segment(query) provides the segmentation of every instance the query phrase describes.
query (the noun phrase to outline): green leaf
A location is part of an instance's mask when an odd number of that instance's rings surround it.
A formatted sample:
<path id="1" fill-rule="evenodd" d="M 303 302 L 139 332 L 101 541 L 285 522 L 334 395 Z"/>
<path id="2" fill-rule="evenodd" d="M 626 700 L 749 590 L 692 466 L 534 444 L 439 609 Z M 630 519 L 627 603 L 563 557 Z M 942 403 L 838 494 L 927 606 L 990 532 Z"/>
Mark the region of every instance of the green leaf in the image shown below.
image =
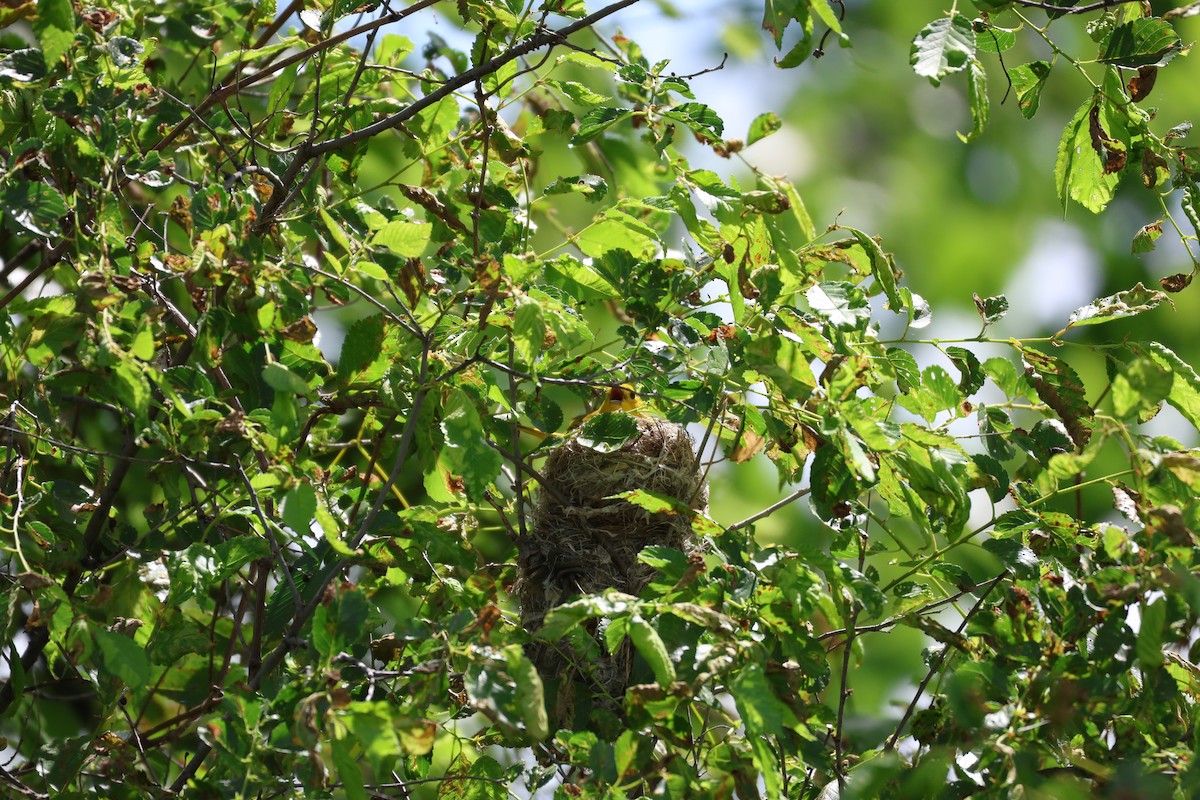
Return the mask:
<path id="1" fill-rule="evenodd" d="M 1051 63 L 1043 61 L 1035 61 L 1013 67 L 1010 71 L 1010 78 L 1017 97 L 1019 110 L 1026 119 L 1032 119 L 1039 107 L 1040 96 L 1051 70 Z"/>
<path id="2" fill-rule="evenodd" d="M 817 384 L 811 365 L 814 355 L 791 331 L 781 331 L 771 335 L 755 336 L 746 346 L 745 353 L 748 365 L 773 381 L 785 396 L 793 398 L 806 397 Z"/>
<path id="3" fill-rule="evenodd" d="M 903 393 L 908 393 L 920 385 L 920 370 L 914 357 L 908 351 L 895 347 L 889 347 L 886 352 L 887 359 L 895 376 L 899 390 Z"/>
<path id="4" fill-rule="evenodd" d="M 11 52 L 0 59 L 0 78 L 7 78 L 19 83 L 30 83 L 45 77 L 47 67 L 42 52 L 33 48 L 23 48 Z"/>
<path id="5" fill-rule="evenodd" d="M 1181 206 L 1197 235 L 1200 236 L 1200 183 L 1193 181 L 1188 183 L 1185 188 Z"/>
<path id="6" fill-rule="evenodd" d="M 550 730 L 545 701 L 543 683 L 534 663 L 526 658 L 520 646 L 512 645 L 505 648 L 505 654 L 508 667 L 516 683 L 516 700 L 521 713 L 526 733 L 537 743 L 549 737 Z"/>
<path id="7" fill-rule="evenodd" d="M 594 175 L 578 175 L 567 177 L 559 178 L 547 186 L 544 191 L 544 195 L 553 195 L 571 193 L 581 194 L 590 202 L 599 202 L 607 195 L 609 188 L 607 182 L 601 177 Z"/>
<path id="8" fill-rule="evenodd" d="M 601 107 L 588 112 L 579 122 L 579 128 L 571 140 L 572 144 L 578 145 L 592 141 L 613 125 L 632 116 L 632 111 L 627 109 L 611 107 Z"/>
<path id="9" fill-rule="evenodd" d="M 1095 214 L 1101 212 L 1113 198 L 1119 179 L 1119 173 L 1106 171 L 1106 162 L 1101 159 L 1097 151 L 1097 138 L 1093 136 L 1092 114 L 1098 110 L 1099 98 L 1093 97 L 1081 105 L 1065 128 L 1059 144 L 1055 168 L 1056 185 L 1061 205 L 1065 214 L 1069 200 L 1073 199 Z"/>
<path id="10" fill-rule="evenodd" d="M 777 736 L 783 734 L 783 723 L 788 711 L 771 688 L 766 678 L 761 663 L 750 662 L 736 672 L 730 686 L 741 720 L 751 738 L 756 738 L 773 735 Z"/>
<path id="11" fill-rule="evenodd" d="M 1025 376 L 1043 402 L 1056 412 L 1068 431 L 1076 447 L 1082 449 L 1090 440 L 1095 412 L 1087 402 L 1084 387 L 1078 375 L 1072 367 L 1060 359 L 1027 347 L 1020 347 L 1026 363 Z"/>
<path id="12" fill-rule="evenodd" d="M 654 514 L 683 514 L 691 517 L 693 510 L 684 502 L 669 495 L 644 489 L 635 489 L 620 493 L 615 496 Z"/>
<path id="13" fill-rule="evenodd" d="M 983 548 L 993 554 L 999 561 L 1012 570 L 1018 578 L 1033 579 L 1038 578 L 1039 562 L 1035 553 L 1016 539 L 1000 539 L 992 538 L 983 543 Z"/>
<path id="14" fill-rule="evenodd" d="M 870 318 L 870 308 L 865 297 L 859 289 L 852 284 L 845 282 L 819 284 L 811 287 L 806 291 L 805 296 L 813 312 L 827 319 L 836 327 L 848 329 L 852 329 Z"/>
<path id="15" fill-rule="evenodd" d="M 1170 302 L 1167 293 L 1149 289 L 1139 282 L 1131 289 L 1098 299 L 1087 305 L 1077 309 L 1070 316 L 1068 325 L 1055 336 L 1060 336 L 1072 327 L 1098 324 L 1125 317 L 1134 316 L 1152 310 L 1165 301 Z"/>
<path id="16" fill-rule="evenodd" d="M 973 141 L 981 135 L 986 127 L 989 118 L 990 106 L 987 90 L 986 74 L 982 65 L 978 60 L 972 58 L 968 72 L 968 98 L 973 126 L 971 131 L 967 134 L 957 133 L 958 137 L 965 143 Z"/>
<path id="17" fill-rule="evenodd" d="M 34 31 L 37 36 L 46 64 L 52 68 L 71 47 L 74 41 L 75 13 L 70 0 L 38 0 L 38 11 L 33 26 Z"/>
<path id="18" fill-rule="evenodd" d="M 910 52 L 910 63 L 916 74 L 928 78 L 936 87 L 946 75 L 966 70 L 975 54 L 976 38 L 972 24 L 964 15 L 956 14 L 936 20 L 923 27 L 914 40 Z"/>
<path id="19" fill-rule="evenodd" d="M 578 301 L 609 300 L 619 297 L 619 293 L 610 282 L 603 277 L 591 264 L 587 264 L 569 255 L 563 254 L 553 261 L 544 263 L 543 270 L 546 282 L 563 290 Z M 508 263 L 506 255 L 506 268 Z"/>
<path id="20" fill-rule="evenodd" d="M 512 341 L 517 354 L 526 365 L 533 365 L 542 354 L 546 331 L 545 319 L 541 308 L 535 299 L 527 294 L 518 297 L 513 313 L 512 334 Z"/>
<path id="21" fill-rule="evenodd" d="M 1001 28 L 991 25 L 985 25 L 981 31 L 976 24 L 976 41 L 977 47 L 980 52 L 998 53 L 1007 51 L 1016 45 L 1017 37 L 1014 31 Z"/>
<path id="22" fill-rule="evenodd" d="M 809 4 L 814 14 L 827 26 L 835 33 L 842 35 L 842 28 L 837 14 L 830 5 L 829 0 L 809 0 Z"/>
<path id="23" fill-rule="evenodd" d="M 452 405 L 443 422 L 448 442 L 453 446 L 446 451 L 454 468 L 461 476 L 469 499 L 476 501 L 482 500 L 491 483 L 499 475 L 502 463 L 501 456 L 488 444 L 478 412 L 467 398 L 465 392 L 458 390 L 452 400 Z"/>
<path id="24" fill-rule="evenodd" d="M 746 139 L 746 146 L 752 145 L 781 129 L 783 122 L 774 112 L 767 112 L 757 116 L 750 124 Z"/>
<path id="25" fill-rule="evenodd" d="M 656 629 L 639 615 L 635 614 L 629 619 L 629 636 L 638 652 L 648 663 L 657 681 L 662 688 L 668 688 L 676 678 L 675 668 L 665 645 Z"/>
<path id="26" fill-rule="evenodd" d="M 417 258 L 423 254 L 431 236 L 433 226 L 428 224 L 392 220 L 385 225 L 372 236 L 372 243 L 381 245 L 396 254 L 404 258 Z"/>
<path id="27" fill-rule="evenodd" d="M 219 567 L 214 574 L 216 581 L 224 581 L 236 574 L 243 566 L 254 560 L 269 557 L 271 553 L 271 547 L 267 540 L 257 535 L 249 534 L 244 534 L 229 539 L 214 546 L 219 563 Z"/>
<path id="28" fill-rule="evenodd" d="M 1172 351 L 1160 343 L 1151 342 L 1149 346 L 1149 355 L 1156 363 L 1172 372 L 1174 377 L 1170 392 L 1165 400 L 1180 412 L 1195 429 L 1200 430 L 1200 380 L 1193 368 Z"/>
<path id="29" fill-rule="evenodd" d="M 69 214 L 70 210 L 64 197 L 57 189 L 44 183 L 24 180 L 8 182 L 0 193 L 0 209 L 22 227 L 38 236 L 47 237 L 56 237 L 60 235 L 59 219 Z"/>
<path id="30" fill-rule="evenodd" d="M 638 427 L 634 418 L 625 412 L 598 413 L 585 422 L 579 431 L 579 441 L 586 446 L 599 452 L 610 452 L 618 449 L 631 439 L 638 435 Z"/>
<path id="31" fill-rule="evenodd" d="M 781 47 L 785 31 L 792 21 L 800 15 L 807 16 L 808 12 L 807 6 L 797 7 L 797 0 L 765 0 L 764 18 L 761 26 L 773 37 L 776 47 Z"/>
<path id="32" fill-rule="evenodd" d="M 565 94 L 574 102 L 581 105 L 594 106 L 598 105 L 611 98 L 594 91 L 583 84 L 572 81 L 548 81 L 550 85 L 555 86 Z"/>
<path id="33" fill-rule="evenodd" d="M 1153 65 L 1162 66 L 1180 51 L 1182 42 L 1171 24 L 1157 17 L 1145 17 L 1118 26 L 1101 42 L 1102 50 L 1100 61 L 1132 68 Z"/>
<path id="34" fill-rule="evenodd" d="M 1155 249 L 1155 243 L 1161 236 L 1163 232 L 1162 219 L 1155 222 L 1147 224 L 1141 227 L 1134 236 L 1131 246 L 1131 252 L 1134 254 L 1150 252 Z"/>
<path id="35" fill-rule="evenodd" d="M 384 316 L 378 314 L 358 320 L 350 325 L 342 344 L 341 352 L 338 359 L 337 372 L 338 381 L 344 385 L 352 381 L 355 376 L 365 370 L 373 363 L 381 358 L 383 341 L 386 333 Z"/>
<path id="36" fill-rule="evenodd" d="M 354 743 L 347 737 L 336 737 L 329 740 L 333 764 L 342 788 L 348 800 L 368 800 L 369 795 L 365 790 L 362 769 L 359 762 L 352 753 Z"/>
<path id="37" fill-rule="evenodd" d="M 1112 393 L 1114 413 L 1119 419 L 1127 419 L 1136 415 L 1143 421 L 1157 411 L 1160 405 L 1170 394 L 1175 378 L 1173 373 L 1149 358 L 1139 357 L 1122 366 L 1112 380 Z"/>
<path id="38" fill-rule="evenodd" d="M 986 376 L 978 358 L 970 351 L 958 346 L 950 346 L 946 348 L 946 353 L 961 375 L 958 387 L 964 397 L 970 397 L 981 388 L 986 380 Z"/>
<path id="39" fill-rule="evenodd" d="M 663 113 L 663 117 L 680 121 L 695 133 L 713 140 L 719 140 L 723 134 L 723 120 L 709 106 L 696 102 L 689 102 L 671 108 Z"/>
<path id="40" fill-rule="evenodd" d="M 842 229 L 852 234 L 867 254 L 869 259 L 872 273 L 888 300 L 888 307 L 893 311 L 899 312 L 907 306 L 898 290 L 896 267 L 891 257 L 884 251 L 876 240 L 862 231 L 854 228 L 844 227 Z"/>
<path id="41" fill-rule="evenodd" d="M 145 648 L 137 643 L 130 637 L 104 630 L 95 630 L 92 637 L 100 652 L 105 672 L 130 687 L 139 690 L 147 686 L 151 673 L 151 666 Z"/>
<path id="42" fill-rule="evenodd" d="M 307 396 L 310 392 L 308 384 L 298 375 L 278 362 L 266 364 L 262 373 L 264 381 L 273 389 L 278 392 L 289 393 L 301 396 Z"/>
<path id="43" fill-rule="evenodd" d="M 1152 670 L 1161 667 L 1164 662 L 1163 647 L 1165 634 L 1168 602 L 1165 598 L 1159 598 L 1154 602 L 1145 601 L 1139 604 L 1140 616 L 1140 626 L 1135 646 L 1135 653 L 1138 661 L 1143 668 Z"/>

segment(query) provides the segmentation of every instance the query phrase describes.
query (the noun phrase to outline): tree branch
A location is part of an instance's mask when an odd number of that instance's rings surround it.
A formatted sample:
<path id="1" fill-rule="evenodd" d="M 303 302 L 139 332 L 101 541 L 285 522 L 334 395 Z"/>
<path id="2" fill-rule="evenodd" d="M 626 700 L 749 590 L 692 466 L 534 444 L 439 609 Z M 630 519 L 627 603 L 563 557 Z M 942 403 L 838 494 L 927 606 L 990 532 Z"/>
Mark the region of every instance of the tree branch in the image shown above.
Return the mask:
<path id="1" fill-rule="evenodd" d="M 307 162 L 326 153 L 364 141 L 401 125 L 452 94 L 495 72 L 507 63 L 544 47 L 557 45 L 568 36 L 591 27 L 601 20 L 636 3 L 640 0 L 619 0 L 608 6 L 558 30 L 542 30 L 520 43 L 482 63 L 457 75 L 429 94 L 415 101 L 403 110 L 356 131 L 309 145 L 302 144 L 282 179 L 285 185 L 293 183 Z M 254 230 L 260 233 L 267 230 L 290 197 L 274 194 L 261 211 Z"/>

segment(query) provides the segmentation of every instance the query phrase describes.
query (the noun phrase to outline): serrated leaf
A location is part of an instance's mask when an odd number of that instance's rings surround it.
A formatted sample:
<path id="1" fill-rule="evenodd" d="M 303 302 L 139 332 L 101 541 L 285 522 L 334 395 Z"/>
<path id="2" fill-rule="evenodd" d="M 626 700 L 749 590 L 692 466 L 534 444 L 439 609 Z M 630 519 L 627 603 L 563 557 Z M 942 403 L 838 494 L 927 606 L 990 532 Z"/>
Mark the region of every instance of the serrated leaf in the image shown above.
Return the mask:
<path id="1" fill-rule="evenodd" d="M 1160 343 L 1151 342 L 1149 346 L 1149 354 L 1156 363 L 1172 372 L 1174 376 L 1171 389 L 1165 400 L 1180 412 L 1195 429 L 1200 430 L 1200 380 L 1193 368 L 1172 351 Z"/>
<path id="2" fill-rule="evenodd" d="M 676 675 L 674 665 L 663 641 L 655 628 L 639 615 L 635 614 L 629 620 L 629 636 L 639 654 L 643 657 L 651 668 L 661 688 L 668 688 L 675 679 Z"/>
<path id="3" fill-rule="evenodd" d="M 380 358 L 382 345 L 386 331 L 384 315 L 375 315 L 355 321 L 347 331 L 338 360 L 337 374 L 339 382 L 345 384 L 375 361 Z"/>
<path id="4" fill-rule="evenodd" d="M 1134 316 L 1152 310 L 1165 301 L 1169 301 L 1168 295 L 1161 291 L 1149 289 L 1139 282 L 1135 287 L 1106 297 L 1100 298 L 1074 311 L 1070 316 L 1068 325 L 1055 336 L 1060 335 L 1072 327 L 1098 324 L 1125 317 Z"/>
<path id="5" fill-rule="evenodd" d="M 636 489 L 619 493 L 613 497 L 622 499 L 638 507 L 655 514 L 683 514 L 689 516 L 694 512 L 683 501 L 665 494 L 644 489 Z"/>
<path id="6" fill-rule="evenodd" d="M 911 353 L 896 347 L 892 347 L 887 350 L 886 357 L 895 374 L 898 387 L 902 393 L 908 393 L 920 384 L 920 370 L 916 361 Z"/>
<path id="7" fill-rule="evenodd" d="M 827 319 L 835 326 L 842 328 L 854 328 L 870 317 L 870 307 L 862 293 L 851 284 L 843 282 L 817 284 L 811 287 L 805 292 L 805 296 L 813 312 Z"/>
<path id="8" fill-rule="evenodd" d="M 1170 394 L 1174 380 L 1173 373 L 1149 358 L 1139 357 L 1122 366 L 1112 380 L 1112 393 L 1114 413 L 1118 418 L 1125 419 L 1136 415 L 1140 418 L 1156 411 L 1160 405 Z"/>
<path id="9" fill-rule="evenodd" d="M 609 188 L 607 182 L 601 177 L 589 174 L 559 178 L 547 186 L 544 191 L 544 195 L 552 195 L 572 193 L 582 194 L 590 202 L 598 202 L 606 196 Z"/>
<path id="10" fill-rule="evenodd" d="M 619 448 L 638 434 L 638 427 L 635 419 L 627 413 L 622 412 L 599 413 L 586 421 L 580 430 L 579 441 L 586 446 L 600 452 L 610 452 Z"/>
<path id="11" fill-rule="evenodd" d="M 767 112 L 757 116 L 750 124 L 746 139 L 746 146 L 752 145 L 778 131 L 782 126 L 782 121 L 774 112 Z"/>
<path id="12" fill-rule="evenodd" d="M 550 81 L 550 84 L 556 86 L 574 102 L 582 105 L 595 106 L 609 99 L 606 95 L 599 94 L 584 84 L 572 81 Z"/>
<path id="13" fill-rule="evenodd" d="M 70 210 L 64 197 L 57 189 L 44 183 L 32 181 L 9 181 L 0 194 L 0 209 L 20 225 L 37 236 L 48 237 L 57 237 L 60 233 L 59 219 L 69 214 Z"/>
<path id="14" fill-rule="evenodd" d="M 74 41 L 75 14 L 70 0 L 37 0 L 37 16 L 32 27 L 38 39 L 46 65 L 53 67 L 71 47 Z"/>
<path id="15" fill-rule="evenodd" d="M 723 134 L 723 121 L 712 108 L 704 104 L 696 102 L 688 102 L 671 108 L 663 113 L 662 116 L 680 121 L 695 133 L 718 141 Z"/>
<path id="16" fill-rule="evenodd" d="M 28 83 L 36 81 L 44 77 L 46 73 L 46 64 L 41 51 L 33 48 L 23 48 L 11 52 L 0 59 L 0 78 L 7 78 L 20 83 Z"/>
<path id="17" fill-rule="evenodd" d="M 513 313 L 512 332 L 512 342 L 517 353 L 525 364 L 530 365 L 534 364 L 542 353 L 546 332 L 545 319 L 540 305 L 530 295 L 526 294 L 518 297 Z"/>
<path id="18" fill-rule="evenodd" d="M 367 800 L 368 796 L 364 784 L 362 769 L 357 759 L 351 752 L 353 743 L 348 737 L 335 737 L 328 740 L 332 761 L 342 788 L 348 800 Z"/>
<path id="19" fill-rule="evenodd" d="M 632 116 L 632 111 L 627 109 L 611 107 L 601 107 L 592 110 L 579 120 L 579 125 L 577 131 L 571 140 L 572 144 L 582 144 L 592 141 L 613 125 Z"/>
<path id="20" fill-rule="evenodd" d="M 1010 78 L 1017 97 L 1019 110 L 1026 119 L 1031 119 L 1037 112 L 1040 100 L 1040 96 L 1051 70 L 1051 63 L 1043 61 L 1034 61 L 1026 64 L 1022 64 L 1015 67 L 1010 71 Z"/>
<path id="21" fill-rule="evenodd" d="M 551 733 L 546 708 L 543 682 L 534 663 L 526 658 L 520 646 L 510 645 L 504 649 L 508 667 L 516 683 L 516 698 L 526 732 L 535 742 L 544 740 Z"/>
<path id="22" fill-rule="evenodd" d="M 1082 449 L 1090 440 L 1095 412 L 1087 402 L 1083 385 L 1074 369 L 1062 360 L 1033 349 L 1022 347 L 1021 351 L 1026 362 L 1025 376 L 1043 402 L 1056 412 L 1068 431 L 1076 447 Z"/>
<path id="23" fill-rule="evenodd" d="M 1186 216 L 1191 223 L 1198 236 L 1200 236 L 1200 184 L 1193 181 L 1189 183 L 1185 188 L 1183 197 L 1181 203 L 1182 208 Z"/>
<path id="24" fill-rule="evenodd" d="M 934 21 L 925 26 L 914 39 L 910 52 L 910 63 L 916 74 L 928 78 L 936 87 L 947 75 L 962 71 L 967 68 L 974 55 L 976 47 L 976 37 L 970 20 L 958 13 Z"/>
<path id="25" fill-rule="evenodd" d="M 281 517 L 282 523 L 301 535 L 307 534 L 315 517 L 317 503 L 315 491 L 309 483 L 299 483 L 289 491 L 285 498 Z"/>
<path id="26" fill-rule="evenodd" d="M 1144 669 L 1154 669 L 1162 666 L 1164 662 L 1163 647 L 1166 624 L 1168 600 L 1159 597 L 1156 602 L 1143 602 L 1139 604 L 1140 616 L 1140 625 L 1135 647 L 1135 653 L 1138 661 Z"/>
<path id="27" fill-rule="evenodd" d="M 308 394 L 310 390 L 304 379 L 280 363 L 276 362 L 265 366 L 262 373 L 263 379 L 273 390 L 304 396 Z"/>
<path id="28" fill-rule="evenodd" d="M 1038 576 L 1039 562 L 1035 553 L 1016 539 L 999 539 L 993 538 L 983 542 L 983 548 L 991 553 L 1007 567 L 1011 569 L 1018 578 L 1032 579 Z"/>
<path id="29" fill-rule="evenodd" d="M 1015 31 L 1001 28 L 987 24 L 982 30 L 976 29 L 976 44 L 979 52 L 997 53 L 1006 51 L 1015 46 L 1017 39 Z"/>
<path id="30" fill-rule="evenodd" d="M 371 242 L 382 246 L 394 253 L 404 258 L 416 258 L 422 255 L 430 239 L 433 227 L 429 224 L 393 220 L 382 227 L 373 235 Z"/>
<path id="31" fill-rule="evenodd" d="M 978 313 L 986 326 L 997 322 L 1004 317 L 1009 308 L 1009 303 L 1006 297 L 1002 295 L 986 298 L 982 298 L 977 294 L 973 294 L 973 301 Z"/>
<path id="32" fill-rule="evenodd" d="M 1069 200 L 1073 199 L 1095 214 L 1101 212 L 1113 198 L 1119 179 L 1119 173 L 1106 171 L 1106 162 L 1101 159 L 1095 148 L 1091 122 L 1092 112 L 1098 108 L 1099 99 L 1094 97 L 1081 105 L 1065 128 L 1059 144 L 1055 168 L 1056 185 L 1061 205 L 1065 214 Z"/>
<path id="33" fill-rule="evenodd" d="M 946 347 L 946 353 L 961 375 L 958 387 L 964 397 L 969 397 L 982 387 L 986 379 L 981 363 L 975 354 L 964 348 L 956 346 Z"/>
<path id="34" fill-rule="evenodd" d="M 103 630 L 96 630 L 92 635 L 95 643 L 99 649 L 104 667 L 104 673 L 119 680 L 127 686 L 140 690 L 147 686 L 151 672 L 151 666 L 145 648 L 138 644 L 131 638 L 121 634 Z"/>
<path id="35" fill-rule="evenodd" d="M 891 310 L 899 312 L 906 306 L 898 288 L 896 268 L 890 256 L 884 251 L 876 240 L 864 232 L 855 228 L 843 227 L 842 229 L 852 234 L 868 256 L 873 276 L 883 291 L 888 300 L 888 306 Z"/>
<path id="36" fill-rule="evenodd" d="M 958 137 L 965 143 L 972 142 L 982 134 L 988 122 L 990 111 L 990 104 L 987 92 L 987 86 L 986 73 L 981 63 L 972 58 L 968 72 L 968 104 L 971 112 L 972 122 L 972 129 L 968 134 L 957 133 Z"/>
<path id="37" fill-rule="evenodd" d="M 786 708 L 771 688 L 759 663 L 751 662 L 737 672 L 729 687 L 732 694 L 742 722 L 746 727 L 747 732 L 753 739 L 770 735 L 781 735 L 786 712 Z"/>
<path id="38" fill-rule="evenodd" d="M 1181 40 L 1171 24 L 1157 17 L 1145 17 L 1118 26 L 1101 42 L 1102 50 L 1100 61 L 1127 67 L 1139 67 L 1153 65 L 1164 66 L 1181 48 Z"/>
<path id="39" fill-rule="evenodd" d="M 1137 232 L 1132 240 L 1131 251 L 1134 254 L 1149 252 L 1155 250 L 1155 243 L 1161 236 L 1163 232 L 1162 221 L 1161 218 L 1159 221 L 1142 226 Z"/>

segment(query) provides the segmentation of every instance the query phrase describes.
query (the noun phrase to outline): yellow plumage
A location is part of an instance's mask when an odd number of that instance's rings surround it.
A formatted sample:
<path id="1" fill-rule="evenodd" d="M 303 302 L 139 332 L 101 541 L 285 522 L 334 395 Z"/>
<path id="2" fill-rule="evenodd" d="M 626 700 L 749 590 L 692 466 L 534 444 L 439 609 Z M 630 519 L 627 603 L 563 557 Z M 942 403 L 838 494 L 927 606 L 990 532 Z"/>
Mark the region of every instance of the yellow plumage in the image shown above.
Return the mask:
<path id="1" fill-rule="evenodd" d="M 573 420 L 567 429 L 574 429 L 600 414 L 622 411 L 629 413 L 639 413 L 643 404 L 632 384 L 621 384 L 610 387 L 605 400 L 594 410 Z"/>

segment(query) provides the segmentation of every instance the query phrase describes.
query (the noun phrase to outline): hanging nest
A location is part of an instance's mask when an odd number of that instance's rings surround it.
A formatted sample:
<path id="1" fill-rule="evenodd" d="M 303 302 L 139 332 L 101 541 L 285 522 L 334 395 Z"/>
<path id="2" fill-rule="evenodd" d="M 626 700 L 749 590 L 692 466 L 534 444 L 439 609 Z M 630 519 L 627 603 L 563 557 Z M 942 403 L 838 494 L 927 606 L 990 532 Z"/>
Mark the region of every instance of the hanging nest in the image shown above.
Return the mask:
<path id="1" fill-rule="evenodd" d="M 691 552 L 697 548 L 688 514 L 653 513 L 612 495 L 639 488 L 675 498 L 695 511 L 707 511 L 707 488 L 698 466 L 693 444 L 683 427 L 670 422 L 634 415 L 637 433 L 614 450 L 595 449 L 577 433 L 551 452 L 541 471 L 543 480 L 533 504 L 530 530 L 518 544 L 519 556 L 514 594 L 520 605 L 522 625 L 536 632 L 549 610 L 579 595 L 600 593 L 609 588 L 636 596 L 652 579 L 656 570 L 636 560 L 641 549 L 654 544 Z M 570 727 L 575 715 L 575 689 L 589 688 L 598 706 L 614 711 L 620 708 L 632 662 L 632 650 L 628 640 L 614 653 L 608 653 L 594 623 L 588 629 L 601 656 L 590 660 L 566 642 L 529 644 L 528 651 L 544 680 L 558 682 L 558 695 L 552 719 L 560 726 Z"/>

